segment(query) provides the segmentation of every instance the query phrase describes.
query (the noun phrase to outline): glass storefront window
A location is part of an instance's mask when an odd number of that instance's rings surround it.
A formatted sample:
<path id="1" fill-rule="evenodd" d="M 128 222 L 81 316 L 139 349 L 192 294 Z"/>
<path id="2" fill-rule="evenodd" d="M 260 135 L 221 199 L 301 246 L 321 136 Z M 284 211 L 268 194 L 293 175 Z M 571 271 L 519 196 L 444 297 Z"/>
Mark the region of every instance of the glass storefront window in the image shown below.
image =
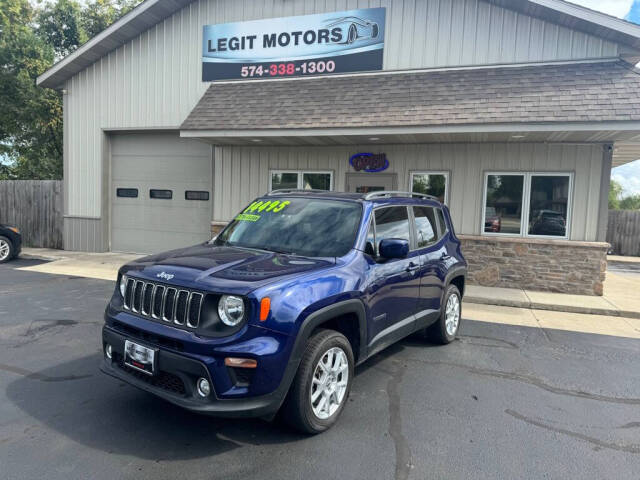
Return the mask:
<path id="1" fill-rule="evenodd" d="M 528 236 L 543 236 L 564 238 L 568 237 L 571 188 L 571 173 L 532 173 L 490 173 L 485 176 L 485 200 L 483 226 L 483 233 Z"/>
<path id="2" fill-rule="evenodd" d="M 486 194 L 484 220 L 484 233 L 498 233 L 519 235 L 521 231 L 522 215 L 523 209 L 524 175 L 502 174 L 491 174 L 486 176 Z"/>
<path id="3" fill-rule="evenodd" d="M 439 199 L 439 202 L 446 203 L 446 197 L 448 185 L 448 174 L 443 172 L 416 172 L 411 174 L 412 192 L 431 195 Z"/>
<path id="4" fill-rule="evenodd" d="M 331 174 L 327 173 L 303 173 L 303 189 L 307 190 L 308 189 L 327 190 L 331 190 Z"/>
<path id="5" fill-rule="evenodd" d="M 298 189 L 298 173 L 278 173 L 274 172 L 271 176 L 271 190 L 286 189 Z"/>
<path id="6" fill-rule="evenodd" d="M 566 237 L 569 195 L 569 183 L 570 177 L 566 175 L 534 175 L 531 178 L 529 209 L 528 234 L 533 235 Z"/>
<path id="7" fill-rule="evenodd" d="M 294 171 L 271 171 L 271 181 L 270 190 L 285 189 L 305 189 L 332 190 L 332 172 L 316 172 Z"/>

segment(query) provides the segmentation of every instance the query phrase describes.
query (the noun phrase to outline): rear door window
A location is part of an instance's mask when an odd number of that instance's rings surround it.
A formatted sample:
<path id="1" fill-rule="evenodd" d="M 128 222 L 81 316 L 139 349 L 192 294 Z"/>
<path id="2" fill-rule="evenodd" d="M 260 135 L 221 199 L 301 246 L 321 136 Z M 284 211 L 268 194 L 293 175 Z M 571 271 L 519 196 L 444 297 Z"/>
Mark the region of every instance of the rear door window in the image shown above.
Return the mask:
<path id="1" fill-rule="evenodd" d="M 435 243 L 438 239 L 438 229 L 435 212 L 433 207 L 421 206 L 414 206 L 413 210 L 415 222 L 416 234 L 417 248 L 423 248 Z"/>
<path id="2" fill-rule="evenodd" d="M 443 211 L 441 208 L 436 208 L 437 216 L 440 227 L 440 237 L 444 236 L 447 231 L 448 230 Z"/>

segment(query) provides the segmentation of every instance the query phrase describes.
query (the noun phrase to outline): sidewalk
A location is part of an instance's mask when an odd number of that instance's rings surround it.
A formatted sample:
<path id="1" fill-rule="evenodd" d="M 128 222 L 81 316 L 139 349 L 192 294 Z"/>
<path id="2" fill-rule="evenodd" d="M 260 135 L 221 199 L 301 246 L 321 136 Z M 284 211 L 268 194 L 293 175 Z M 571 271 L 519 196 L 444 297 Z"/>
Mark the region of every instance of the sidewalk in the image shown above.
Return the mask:
<path id="1" fill-rule="evenodd" d="M 467 285 L 464 300 L 465 304 L 476 304 L 523 308 L 534 310 L 542 310 L 640 319 L 640 275 L 622 275 L 608 270 L 604 286 L 604 296 L 587 296 L 533 291 L 527 290 Z M 118 269 L 124 264 L 138 258 L 142 255 L 111 253 L 90 253 L 31 248 L 23 248 L 22 257 L 49 260 L 49 262 L 27 267 L 21 267 L 20 270 L 100 279 L 116 281 Z M 610 261 L 622 261 L 640 263 L 640 259 L 632 257 L 610 257 Z"/>
<path id="2" fill-rule="evenodd" d="M 607 272 L 604 284 L 604 293 L 603 297 L 595 296 L 573 295 L 566 294 L 502 288 L 470 285 L 466 287 L 465 302 L 470 303 L 513 307 L 542 310 L 633 318 L 640 318 L 640 275 L 635 277 L 624 276 L 611 272 Z"/>
<path id="3" fill-rule="evenodd" d="M 48 260 L 48 262 L 32 266 L 18 268 L 21 270 L 81 277 L 116 281 L 118 269 L 123 265 L 143 255 L 112 253 L 90 253 L 38 248 L 23 248 L 21 258 Z"/>

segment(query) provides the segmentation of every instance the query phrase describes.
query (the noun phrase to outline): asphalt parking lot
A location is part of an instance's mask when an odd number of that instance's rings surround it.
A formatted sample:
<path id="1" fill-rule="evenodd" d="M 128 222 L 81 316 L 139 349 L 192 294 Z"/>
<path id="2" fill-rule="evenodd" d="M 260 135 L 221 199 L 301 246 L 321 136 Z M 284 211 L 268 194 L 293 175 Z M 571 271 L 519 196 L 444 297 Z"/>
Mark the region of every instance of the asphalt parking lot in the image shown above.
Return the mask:
<path id="1" fill-rule="evenodd" d="M 637 478 L 640 470 L 640 340 L 474 321 L 464 322 L 460 339 L 446 347 L 435 347 L 412 337 L 378 355 L 358 369 L 349 403 L 336 427 L 320 436 L 308 437 L 295 434 L 279 424 L 255 420 L 224 420 L 193 415 L 99 373 L 98 367 L 101 357 L 99 335 L 105 303 L 113 290 L 113 282 L 14 270 L 37 261 L 21 260 L 0 266 L 0 478 L 5 479 L 279 479 L 564 478 Z"/>

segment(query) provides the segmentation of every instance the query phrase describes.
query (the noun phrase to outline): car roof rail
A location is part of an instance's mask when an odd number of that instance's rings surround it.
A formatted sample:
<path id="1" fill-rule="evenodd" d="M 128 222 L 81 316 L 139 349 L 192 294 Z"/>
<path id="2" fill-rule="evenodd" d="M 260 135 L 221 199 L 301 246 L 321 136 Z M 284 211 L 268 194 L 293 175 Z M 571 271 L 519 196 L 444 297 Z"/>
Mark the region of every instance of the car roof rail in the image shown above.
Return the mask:
<path id="1" fill-rule="evenodd" d="M 327 193 L 327 190 L 315 189 L 278 189 L 267 192 L 267 196 L 276 195 L 295 193 Z"/>
<path id="2" fill-rule="evenodd" d="M 414 198 L 414 197 L 427 199 L 436 201 L 440 200 L 436 197 L 431 195 L 413 192 L 399 191 L 374 191 L 364 195 L 364 200 L 370 200 L 380 198 L 402 197 L 407 198 Z"/>

